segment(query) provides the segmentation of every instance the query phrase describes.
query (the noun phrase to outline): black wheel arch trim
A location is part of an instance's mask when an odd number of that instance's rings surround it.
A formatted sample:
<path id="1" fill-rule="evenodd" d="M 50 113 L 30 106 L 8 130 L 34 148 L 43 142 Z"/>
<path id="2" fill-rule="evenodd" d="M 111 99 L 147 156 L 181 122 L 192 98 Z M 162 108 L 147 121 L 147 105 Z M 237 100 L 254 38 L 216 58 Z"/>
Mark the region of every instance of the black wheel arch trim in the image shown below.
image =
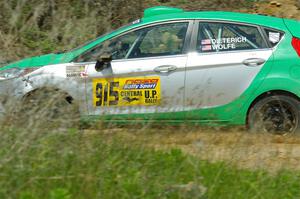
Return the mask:
<path id="1" fill-rule="evenodd" d="M 41 88 L 36 88 L 32 90 L 25 94 L 22 98 L 22 100 L 24 100 L 28 97 L 29 97 L 35 93 L 38 92 L 45 90 L 51 90 L 51 92 L 64 93 L 66 96 L 65 100 L 70 104 L 74 104 L 73 103 L 75 99 L 67 92 L 63 90 L 56 87 L 39 87 Z"/>

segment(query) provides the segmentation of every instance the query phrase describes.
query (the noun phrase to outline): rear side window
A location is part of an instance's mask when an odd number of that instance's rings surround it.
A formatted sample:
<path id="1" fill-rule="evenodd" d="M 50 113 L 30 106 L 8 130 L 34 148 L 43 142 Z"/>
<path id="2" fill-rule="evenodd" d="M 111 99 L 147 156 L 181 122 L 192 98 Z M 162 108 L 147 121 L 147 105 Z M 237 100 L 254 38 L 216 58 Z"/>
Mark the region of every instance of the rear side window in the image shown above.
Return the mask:
<path id="1" fill-rule="evenodd" d="M 128 58 L 135 58 L 152 57 L 163 56 L 183 54 L 182 53 L 185 39 L 188 26 L 188 23 L 184 23 L 180 22 L 181 23 L 164 24 L 144 29 L 141 37 L 137 44 L 132 51 L 136 53 L 131 53 Z"/>
<path id="2" fill-rule="evenodd" d="M 272 29 L 268 29 L 266 28 L 263 30 L 265 30 L 268 40 L 268 41 L 272 47 L 276 46 L 281 40 L 283 38 L 284 34 L 283 32 L 276 30 Z"/>
<path id="3" fill-rule="evenodd" d="M 205 22 L 206 23 L 200 23 L 199 26 L 198 36 L 197 43 L 197 52 L 219 52 L 228 51 L 247 50 L 260 49 L 267 48 L 267 45 L 265 41 L 258 28 L 253 26 L 226 23 L 210 22 L 209 23 Z"/>

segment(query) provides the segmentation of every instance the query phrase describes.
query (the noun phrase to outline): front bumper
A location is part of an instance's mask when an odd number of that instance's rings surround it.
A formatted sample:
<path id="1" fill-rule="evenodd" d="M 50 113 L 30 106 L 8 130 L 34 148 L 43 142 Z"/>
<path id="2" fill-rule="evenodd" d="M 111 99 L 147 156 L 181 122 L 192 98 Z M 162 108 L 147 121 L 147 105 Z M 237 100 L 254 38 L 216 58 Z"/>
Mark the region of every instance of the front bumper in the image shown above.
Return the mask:
<path id="1" fill-rule="evenodd" d="M 0 117 L 5 115 L 8 109 L 7 109 L 9 105 L 12 108 L 16 106 L 19 100 L 17 100 L 20 96 L 20 86 L 23 85 L 21 80 L 19 79 L 12 79 L 14 80 L 0 81 Z"/>
<path id="2" fill-rule="evenodd" d="M 1 117 L 5 115 L 5 111 L 3 103 L 0 98 L 0 117 Z"/>

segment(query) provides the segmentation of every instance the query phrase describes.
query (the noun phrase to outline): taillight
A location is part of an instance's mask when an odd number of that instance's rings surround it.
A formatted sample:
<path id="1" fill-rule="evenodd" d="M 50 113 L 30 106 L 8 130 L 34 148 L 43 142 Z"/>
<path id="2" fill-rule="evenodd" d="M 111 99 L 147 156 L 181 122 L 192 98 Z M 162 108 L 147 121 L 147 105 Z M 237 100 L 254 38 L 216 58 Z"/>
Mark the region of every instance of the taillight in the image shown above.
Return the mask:
<path id="1" fill-rule="evenodd" d="M 292 45 L 296 51 L 299 57 L 300 57 L 300 39 L 295 37 L 292 39 Z"/>

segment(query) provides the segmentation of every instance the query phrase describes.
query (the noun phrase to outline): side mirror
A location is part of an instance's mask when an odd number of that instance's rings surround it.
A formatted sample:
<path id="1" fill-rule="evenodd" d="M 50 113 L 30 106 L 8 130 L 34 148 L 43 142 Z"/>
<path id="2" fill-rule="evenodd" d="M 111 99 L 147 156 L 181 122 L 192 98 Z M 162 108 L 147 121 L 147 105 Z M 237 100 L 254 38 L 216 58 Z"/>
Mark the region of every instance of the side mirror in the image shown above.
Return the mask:
<path id="1" fill-rule="evenodd" d="M 97 60 L 95 67 L 95 69 L 98 73 L 99 72 L 107 68 L 111 67 L 112 56 L 109 54 L 103 54 L 105 55 L 101 55 L 99 60 Z"/>

